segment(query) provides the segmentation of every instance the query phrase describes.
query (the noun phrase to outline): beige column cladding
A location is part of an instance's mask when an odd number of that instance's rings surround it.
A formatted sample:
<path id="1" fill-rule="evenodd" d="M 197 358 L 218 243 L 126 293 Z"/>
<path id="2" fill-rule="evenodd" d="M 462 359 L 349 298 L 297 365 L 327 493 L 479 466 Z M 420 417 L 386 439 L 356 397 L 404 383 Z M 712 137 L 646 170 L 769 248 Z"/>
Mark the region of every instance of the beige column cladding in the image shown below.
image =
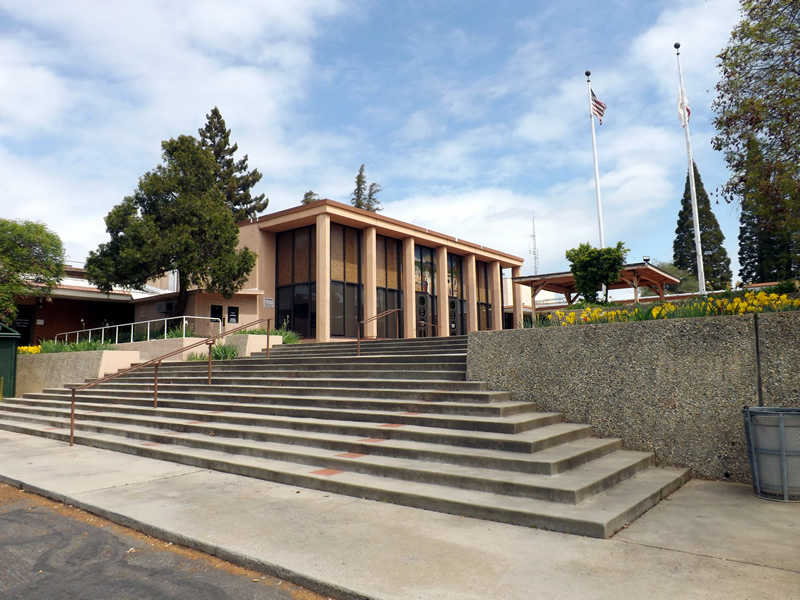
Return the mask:
<path id="1" fill-rule="evenodd" d="M 440 336 L 450 336 L 449 319 L 449 302 L 448 277 L 448 255 L 446 247 L 442 246 L 436 248 L 436 281 L 437 303 L 438 326 L 433 335 Z"/>
<path id="2" fill-rule="evenodd" d="M 316 342 L 330 342 L 330 215 L 324 213 L 316 215 Z"/>
<path id="3" fill-rule="evenodd" d="M 408 339 L 416 337 L 416 298 L 414 264 L 415 266 L 415 244 L 413 238 L 409 237 L 402 240 L 402 285 L 404 313 L 403 325 L 404 337 Z"/>
<path id="4" fill-rule="evenodd" d="M 467 332 L 478 331 L 477 294 L 476 259 L 475 254 L 469 254 L 464 257 L 463 265 L 465 284 L 467 312 Z"/>
<path id="5" fill-rule="evenodd" d="M 363 315 L 364 325 L 363 336 L 367 338 L 373 338 L 377 337 L 377 320 L 373 319 L 368 321 L 377 314 L 377 279 L 376 246 L 377 232 L 376 227 L 368 227 L 363 230 L 363 273 L 364 295 Z"/>
<path id="6" fill-rule="evenodd" d="M 494 261 L 489 264 L 489 282 L 490 300 L 492 307 L 491 316 L 491 324 L 490 326 L 492 330 L 503 330 L 503 322 L 504 310 L 501 286 L 501 280 L 502 278 L 501 265 L 499 261 Z"/>
<path id="7" fill-rule="evenodd" d="M 523 328 L 524 320 L 523 313 L 522 290 L 521 284 L 516 283 L 512 283 L 513 315 L 513 326 L 515 329 L 519 329 Z M 512 267 L 512 279 L 521 276 L 521 267 Z"/>

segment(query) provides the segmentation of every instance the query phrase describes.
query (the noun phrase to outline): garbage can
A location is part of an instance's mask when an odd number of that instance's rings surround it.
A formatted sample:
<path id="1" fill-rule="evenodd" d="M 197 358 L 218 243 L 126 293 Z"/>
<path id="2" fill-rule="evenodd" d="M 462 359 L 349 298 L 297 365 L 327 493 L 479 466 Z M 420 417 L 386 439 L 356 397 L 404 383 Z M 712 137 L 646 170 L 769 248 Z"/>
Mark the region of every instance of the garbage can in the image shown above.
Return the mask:
<path id="1" fill-rule="evenodd" d="M 17 346 L 21 336 L 18 332 L 0 323 L 0 383 L 0 398 L 7 397 L 14 397 L 15 393 L 16 367 L 17 365 Z"/>
<path id="2" fill-rule="evenodd" d="M 743 411 L 745 432 L 754 491 L 756 495 L 766 499 L 784 501 L 800 501 L 800 408 L 760 407 L 744 407 Z"/>

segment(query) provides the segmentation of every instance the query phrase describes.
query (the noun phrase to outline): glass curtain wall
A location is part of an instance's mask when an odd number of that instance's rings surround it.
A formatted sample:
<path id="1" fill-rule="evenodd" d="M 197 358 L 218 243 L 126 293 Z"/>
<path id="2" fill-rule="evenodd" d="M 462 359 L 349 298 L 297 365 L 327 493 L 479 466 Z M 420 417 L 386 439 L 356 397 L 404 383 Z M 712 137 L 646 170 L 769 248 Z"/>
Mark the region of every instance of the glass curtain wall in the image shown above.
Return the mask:
<path id="1" fill-rule="evenodd" d="M 449 309 L 448 324 L 450 335 L 462 335 L 466 334 L 466 301 L 464 300 L 463 279 L 463 266 L 462 257 L 454 254 L 448 254 L 448 305 Z"/>
<path id="2" fill-rule="evenodd" d="M 416 245 L 415 250 L 416 331 L 417 337 L 429 337 L 436 334 L 434 325 L 438 324 L 437 317 L 436 290 L 435 286 L 436 276 L 435 251 L 427 247 Z"/>
<path id="3" fill-rule="evenodd" d="M 363 311 L 363 291 L 361 271 L 361 244 L 362 234 L 360 230 L 332 223 L 330 229 L 331 256 L 330 260 L 331 272 L 331 304 L 330 311 L 331 327 L 330 336 L 356 338 Z"/>
<path id="4" fill-rule="evenodd" d="M 478 330 L 488 330 L 491 326 L 491 308 L 489 289 L 489 264 L 482 261 L 476 261 L 477 297 Z"/>
<path id="5" fill-rule="evenodd" d="M 275 327 L 279 327 L 284 323 L 288 323 L 288 327 L 307 338 L 316 338 L 316 226 L 311 226 L 279 233 L 276 237 L 276 320 Z"/>
<path id="6" fill-rule="evenodd" d="M 377 334 L 379 338 L 398 338 L 403 336 L 403 298 L 401 288 L 401 282 L 402 266 L 401 262 L 402 252 L 402 242 L 396 239 L 378 235 L 376 236 L 377 314 L 393 309 L 401 309 L 399 313 L 394 313 L 377 320 Z"/>

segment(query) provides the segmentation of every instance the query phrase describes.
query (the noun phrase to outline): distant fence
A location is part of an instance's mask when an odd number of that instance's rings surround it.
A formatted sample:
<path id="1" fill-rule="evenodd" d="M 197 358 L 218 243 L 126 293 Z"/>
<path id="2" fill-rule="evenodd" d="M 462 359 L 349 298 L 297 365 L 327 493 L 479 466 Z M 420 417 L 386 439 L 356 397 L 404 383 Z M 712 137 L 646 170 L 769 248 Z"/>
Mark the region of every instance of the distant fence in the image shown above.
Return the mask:
<path id="1" fill-rule="evenodd" d="M 741 411 L 743 405 L 800 406 L 800 312 L 744 315 L 479 332 L 469 334 L 468 379 L 488 381 L 491 388 L 511 391 L 515 400 L 533 402 L 539 410 L 565 413 L 567 421 L 592 424 L 596 436 L 621 438 L 625 448 L 655 452 L 660 464 L 690 467 L 696 477 L 750 481 Z"/>
<path id="2" fill-rule="evenodd" d="M 220 318 L 189 316 L 181 316 L 179 317 L 168 317 L 117 325 L 110 325 L 61 333 L 55 336 L 55 341 L 64 343 L 85 341 L 97 341 L 103 343 L 119 344 L 124 343 L 146 341 L 171 337 L 195 337 L 191 330 L 197 322 L 218 323 L 218 330 L 214 335 L 222 334 L 222 322 Z"/>

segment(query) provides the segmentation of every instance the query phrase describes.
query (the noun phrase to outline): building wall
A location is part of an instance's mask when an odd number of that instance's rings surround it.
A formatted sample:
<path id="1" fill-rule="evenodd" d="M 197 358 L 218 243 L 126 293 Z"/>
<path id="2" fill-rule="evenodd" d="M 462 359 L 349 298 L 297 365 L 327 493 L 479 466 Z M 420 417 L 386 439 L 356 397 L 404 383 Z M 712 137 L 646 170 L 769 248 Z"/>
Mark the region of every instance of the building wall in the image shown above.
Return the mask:
<path id="1" fill-rule="evenodd" d="M 759 404 L 759 371 L 761 379 L 761 401 L 767 406 L 800 406 L 800 311 L 770 314 L 692 318 L 626 323 L 584 325 L 473 333 L 469 336 L 468 379 L 488 381 L 492 389 L 511 391 L 515 400 L 533 402 L 539 410 L 565 413 L 566 421 L 591 424 L 598 437 L 620 437 L 627 449 L 655 452 L 660 464 L 690 467 L 696 477 L 750 481 L 743 427 L 742 406 Z M 756 335 L 755 318 L 758 322 L 758 341 Z"/>
<path id="2" fill-rule="evenodd" d="M 120 302 L 105 302 L 92 300 L 70 299 L 56 297 L 49 299 L 24 299 L 17 305 L 24 310 L 32 307 L 30 339 L 22 340 L 22 345 L 29 344 L 37 344 L 44 340 L 53 340 L 57 334 L 85 329 L 101 327 L 105 325 L 127 323 L 134 320 L 135 310 L 131 304 Z"/>

